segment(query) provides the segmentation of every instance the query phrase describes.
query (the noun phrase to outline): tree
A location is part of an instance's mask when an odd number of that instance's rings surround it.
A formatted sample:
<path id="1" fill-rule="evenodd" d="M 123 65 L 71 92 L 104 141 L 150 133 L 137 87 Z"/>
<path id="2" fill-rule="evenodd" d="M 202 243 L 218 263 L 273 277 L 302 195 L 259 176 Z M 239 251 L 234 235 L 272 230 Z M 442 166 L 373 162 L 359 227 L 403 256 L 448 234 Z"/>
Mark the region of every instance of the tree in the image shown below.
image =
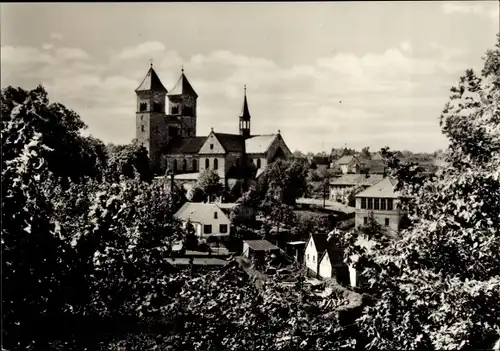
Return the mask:
<path id="1" fill-rule="evenodd" d="M 431 179 L 415 179 L 413 166 L 391 160 L 394 175 L 398 180 L 397 189 L 409 199 L 403 205 L 411 211 L 412 223 L 409 229 L 402 232 L 402 239 L 367 256 L 364 275 L 371 283 L 367 289 L 376 299 L 375 304 L 365 310 L 365 314 L 358 322 L 367 342 L 366 348 L 425 348 L 440 349 L 485 348 L 484 341 L 499 332 L 500 308 L 498 302 L 500 298 L 500 236 L 500 176 L 500 65 L 500 34 L 496 48 L 487 52 L 481 78 L 468 69 L 457 85 L 451 89 L 452 94 L 441 116 L 441 126 L 450 143 L 446 156 L 447 165 Z"/>
<path id="2" fill-rule="evenodd" d="M 217 172 L 213 170 L 206 170 L 201 173 L 195 186 L 195 187 L 200 189 L 203 193 L 205 201 L 206 200 L 210 199 L 211 202 L 215 200 L 222 195 L 224 187 L 219 176 Z"/>
<path id="3" fill-rule="evenodd" d="M 371 159 L 371 155 L 369 150 L 369 146 L 362 148 L 361 153 L 360 151 L 360 156 L 366 159 Z"/>
<path id="4" fill-rule="evenodd" d="M 6 168 L 6 162 L 16 157 L 24 146 L 24 142 L 31 139 L 35 134 L 39 136 L 41 144 L 47 147 L 39 150 L 50 172 L 68 185 L 68 179 L 78 181 L 87 176 L 100 178 L 107 159 L 103 144 L 93 137 L 83 137 L 81 133 L 87 126 L 74 111 L 70 110 L 60 103 L 50 103 L 47 92 L 41 85 L 30 91 L 9 87 L 2 89 L 1 98 L 1 122 L 3 134 L 2 147 L 2 169 Z"/>
<path id="5" fill-rule="evenodd" d="M 186 224 L 184 229 L 183 244 L 183 248 L 187 249 L 188 250 L 195 250 L 198 246 L 198 237 L 196 236 L 196 232 L 194 227 L 192 223 L 188 220 Z"/>
<path id="6" fill-rule="evenodd" d="M 131 144 L 115 146 L 116 145 L 108 145 L 109 158 L 108 165 L 107 176 L 110 181 L 118 181 L 122 175 L 128 178 L 133 179 L 137 173 L 142 181 L 151 182 L 153 178 L 153 171 L 152 171 L 147 149 L 135 140 Z"/>

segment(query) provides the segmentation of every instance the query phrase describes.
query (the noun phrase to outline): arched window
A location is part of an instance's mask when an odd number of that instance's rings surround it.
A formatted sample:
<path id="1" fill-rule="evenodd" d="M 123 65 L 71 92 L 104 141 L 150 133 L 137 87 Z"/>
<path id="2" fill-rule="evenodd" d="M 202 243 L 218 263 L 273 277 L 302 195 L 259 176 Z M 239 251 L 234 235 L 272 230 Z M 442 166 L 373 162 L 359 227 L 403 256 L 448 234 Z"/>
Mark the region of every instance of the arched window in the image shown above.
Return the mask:
<path id="1" fill-rule="evenodd" d="M 209 169 L 210 165 L 209 163 L 209 159 L 207 159 L 209 158 L 205 159 L 205 169 Z"/>
<path id="2" fill-rule="evenodd" d="M 177 161 L 175 158 L 173 161 L 173 170 L 177 170 Z"/>
<path id="3" fill-rule="evenodd" d="M 186 171 L 187 169 L 187 160 L 185 159 L 183 159 L 183 171 Z"/>
<path id="4" fill-rule="evenodd" d="M 218 160 L 216 157 L 214 160 L 214 170 L 217 170 L 218 168 Z"/>
<path id="5" fill-rule="evenodd" d="M 257 160 L 257 168 L 260 169 L 261 167 L 261 160 L 259 157 Z"/>
<path id="6" fill-rule="evenodd" d="M 193 159 L 192 161 L 192 165 L 193 171 L 197 171 L 197 163 L 196 159 Z"/>

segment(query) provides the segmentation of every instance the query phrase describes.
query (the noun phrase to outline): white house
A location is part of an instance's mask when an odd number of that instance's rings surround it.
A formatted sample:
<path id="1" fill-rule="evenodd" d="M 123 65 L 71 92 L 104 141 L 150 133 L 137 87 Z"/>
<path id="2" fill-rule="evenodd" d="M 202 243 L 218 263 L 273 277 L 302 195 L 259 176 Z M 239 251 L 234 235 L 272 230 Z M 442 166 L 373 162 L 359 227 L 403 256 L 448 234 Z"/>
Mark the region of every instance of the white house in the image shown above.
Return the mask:
<path id="1" fill-rule="evenodd" d="M 326 279 L 331 278 L 335 278 L 339 283 L 348 284 L 350 283 L 348 266 L 344 263 L 343 250 L 334 242 L 329 242 L 326 249 L 321 257 L 320 256 L 319 270 L 318 272 L 321 277 Z"/>
<path id="2" fill-rule="evenodd" d="M 319 267 L 320 259 L 323 254 L 327 248 L 327 244 L 328 234 L 311 234 L 306 244 L 304 255 L 304 263 L 307 268 L 318 275 L 319 275 Z"/>
<path id="3" fill-rule="evenodd" d="M 227 238 L 230 234 L 230 220 L 221 208 L 215 203 L 199 203 L 187 202 L 176 212 L 175 216 L 182 221 L 185 226 L 189 220 L 193 225 L 198 237 L 207 239 L 208 238 Z"/>
<path id="4" fill-rule="evenodd" d="M 387 177 L 356 195 L 355 226 L 360 227 L 367 223 L 369 216 L 372 215 L 377 222 L 387 230 L 395 233 L 399 232 L 401 219 L 406 215 L 406 212 L 400 209 L 400 195 L 394 189 L 396 182 L 394 179 Z"/>
<path id="5" fill-rule="evenodd" d="M 335 166 L 339 167 L 342 173 L 342 174 L 355 173 L 359 173 L 363 169 L 368 169 L 368 160 L 365 159 L 359 156 L 351 155 L 347 155 L 349 156 L 344 156 L 339 159 L 335 162 Z"/>

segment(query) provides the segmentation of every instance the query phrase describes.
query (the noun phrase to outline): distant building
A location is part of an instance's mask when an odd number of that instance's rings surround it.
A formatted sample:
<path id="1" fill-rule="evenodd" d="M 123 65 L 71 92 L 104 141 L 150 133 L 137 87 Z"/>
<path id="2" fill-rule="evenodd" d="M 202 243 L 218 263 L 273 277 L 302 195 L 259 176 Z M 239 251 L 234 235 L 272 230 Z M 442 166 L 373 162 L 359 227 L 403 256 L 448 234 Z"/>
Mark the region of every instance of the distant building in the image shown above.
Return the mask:
<path id="1" fill-rule="evenodd" d="M 368 174 L 344 174 L 339 177 L 333 179 L 330 183 L 330 199 L 334 201 L 344 196 L 345 192 L 350 190 L 358 186 L 365 188 L 365 189 L 373 185 L 383 179 L 383 175 L 375 174 L 372 175 Z"/>
<path id="2" fill-rule="evenodd" d="M 328 234 L 311 234 L 307 241 L 304 256 L 304 263 L 307 268 L 315 274 L 319 276 L 319 267 L 320 259 L 323 254 L 327 248 L 327 242 Z"/>
<path id="3" fill-rule="evenodd" d="M 355 226 L 360 227 L 367 223 L 369 217 L 372 213 L 374 218 L 382 227 L 389 231 L 399 232 L 401 220 L 407 213 L 400 209 L 400 195 L 394 189 L 397 180 L 387 177 L 356 195 Z"/>
<path id="4" fill-rule="evenodd" d="M 344 156 L 339 159 L 335 162 L 335 166 L 340 168 L 342 174 L 362 173 L 362 171 L 368 169 L 369 161 L 359 156 L 350 155 Z"/>
<path id="5" fill-rule="evenodd" d="M 201 203 L 187 202 L 176 212 L 175 217 L 181 220 L 185 226 L 188 221 L 192 223 L 195 229 L 197 236 L 204 239 L 212 239 L 216 238 L 221 239 L 225 239 L 229 237 L 231 224 L 229 217 L 225 213 L 216 203 Z"/>

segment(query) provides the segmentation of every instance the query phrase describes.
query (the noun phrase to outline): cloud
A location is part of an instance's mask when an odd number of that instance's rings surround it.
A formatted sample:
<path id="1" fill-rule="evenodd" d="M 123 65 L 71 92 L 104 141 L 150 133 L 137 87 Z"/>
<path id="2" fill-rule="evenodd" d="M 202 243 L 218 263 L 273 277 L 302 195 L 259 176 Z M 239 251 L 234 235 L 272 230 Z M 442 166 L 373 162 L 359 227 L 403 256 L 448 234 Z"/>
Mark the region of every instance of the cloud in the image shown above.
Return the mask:
<path id="1" fill-rule="evenodd" d="M 63 38 L 63 35 L 62 35 L 58 33 L 51 33 L 50 35 L 51 39 L 60 40 L 64 39 Z"/>
<path id="2" fill-rule="evenodd" d="M 49 50 L 53 48 L 54 46 L 53 44 L 49 44 L 45 43 L 43 44 L 42 45 L 42 49 L 47 50 Z"/>
<path id="3" fill-rule="evenodd" d="M 370 141 L 375 148 L 384 146 L 391 137 L 406 148 L 411 141 L 400 136 L 398 132 L 425 133 L 433 128 L 439 133 L 437 118 L 446 100 L 435 97 L 447 92 L 452 83 L 444 78 L 466 68 L 460 62 L 460 53 L 448 50 L 436 44 L 428 44 L 424 49 L 408 41 L 397 43 L 381 52 L 373 52 L 360 55 L 344 52 L 319 58 L 309 64 L 286 66 L 264 57 L 255 57 L 225 50 L 220 50 L 184 57 L 159 42 L 151 41 L 117 50 L 104 60 L 95 58 L 82 49 L 44 45 L 41 49 L 26 47 L 3 46 L 1 51 L 2 69 L 2 85 L 11 84 L 29 89 L 43 82 L 52 101 L 59 101 L 78 112 L 89 126 L 88 132 L 108 142 L 127 142 L 134 138 L 136 98 L 134 91 L 147 72 L 150 58 L 154 58 L 155 68 L 164 85 L 170 90 L 178 79 L 182 63 L 191 82 L 198 95 L 198 134 L 206 134 L 212 127 L 220 132 L 237 133 L 237 120 L 241 107 L 244 83 L 248 85 L 248 96 L 252 118 L 252 132 L 257 133 L 270 133 L 280 129 L 291 149 L 318 150 L 324 144 L 330 147 L 347 143 L 355 147 L 362 147 Z M 427 112 L 425 116 L 415 116 L 417 110 Z M 303 135 L 315 135 L 306 139 Z"/>
<path id="4" fill-rule="evenodd" d="M 153 42 L 148 42 L 135 46 L 130 46 L 125 48 L 117 54 L 115 58 L 118 60 L 128 60 L 141 58 L 146 57 L 150 58 L 156 54 L 164 52 L 166 48 L 164 44 L 159 42 L 155 41 Z"/>

